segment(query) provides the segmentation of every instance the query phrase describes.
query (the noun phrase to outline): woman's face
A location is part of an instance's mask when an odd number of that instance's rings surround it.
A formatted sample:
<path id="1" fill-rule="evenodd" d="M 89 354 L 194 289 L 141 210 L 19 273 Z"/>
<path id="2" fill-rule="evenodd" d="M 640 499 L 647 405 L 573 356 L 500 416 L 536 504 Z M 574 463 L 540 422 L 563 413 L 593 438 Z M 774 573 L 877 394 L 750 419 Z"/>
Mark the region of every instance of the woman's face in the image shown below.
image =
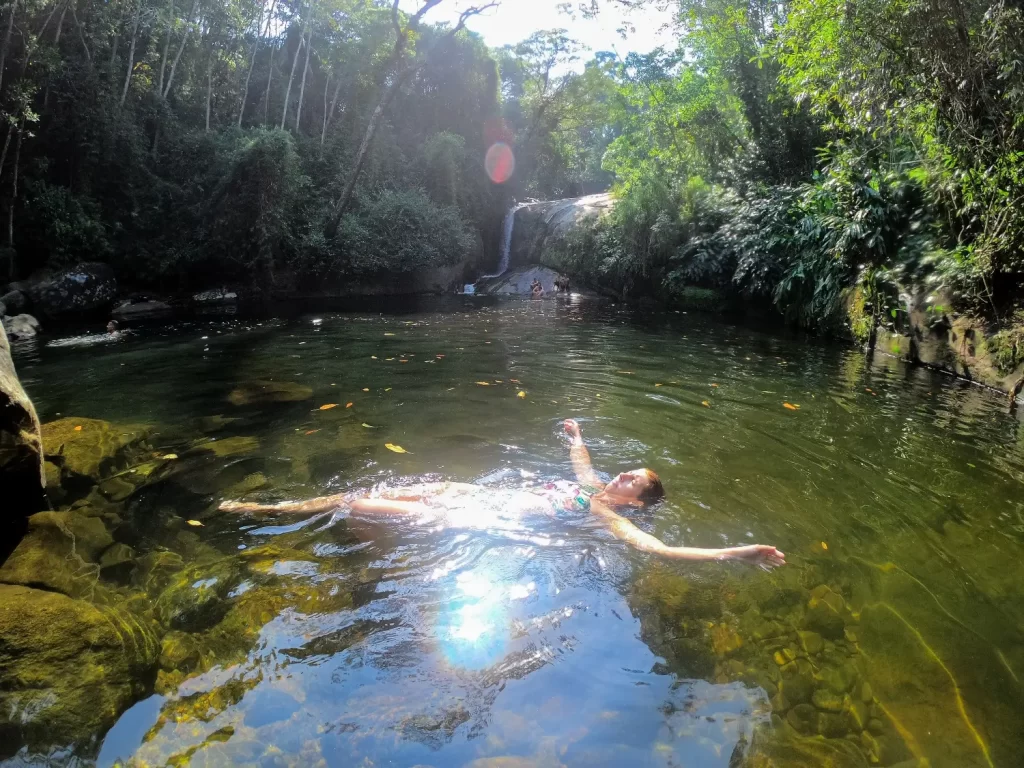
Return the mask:
<path id="1" fill-rule="evenodd" d="M 621 473 L 611 480 L 605 488 L 605 492 L 626 499 L 632 500 L 639 499 L 652 483 L 645 468 Z"/>

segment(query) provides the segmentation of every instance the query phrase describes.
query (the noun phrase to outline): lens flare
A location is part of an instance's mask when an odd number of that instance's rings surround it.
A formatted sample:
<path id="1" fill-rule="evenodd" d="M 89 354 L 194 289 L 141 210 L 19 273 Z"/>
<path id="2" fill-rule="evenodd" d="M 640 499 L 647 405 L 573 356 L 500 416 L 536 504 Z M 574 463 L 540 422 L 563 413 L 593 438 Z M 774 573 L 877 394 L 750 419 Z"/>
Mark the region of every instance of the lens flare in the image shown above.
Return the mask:
<path id="1" fill-rule="evenodd" d="M 514 154 L 510 146 L 503 142 L 496 142 L 488 149 L 485 159 L 485 169 L 490 179 L 497 184 L 503 184 L 511 178 L 515 168 L 515 161 Z"/>

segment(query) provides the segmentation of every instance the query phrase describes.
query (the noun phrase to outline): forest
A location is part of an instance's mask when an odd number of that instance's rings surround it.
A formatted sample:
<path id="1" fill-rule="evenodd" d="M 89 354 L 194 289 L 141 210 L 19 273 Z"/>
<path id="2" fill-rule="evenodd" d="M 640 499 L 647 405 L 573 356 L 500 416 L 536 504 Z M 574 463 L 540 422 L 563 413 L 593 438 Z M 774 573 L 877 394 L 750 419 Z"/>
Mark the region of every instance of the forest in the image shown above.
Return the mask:
<path id="1" fill-rule="evenodd" d="M 235 280 L 269 293 L 358 275 L 381 278 L 422 267 L 464 262 L 495 251 L 503 214 L 514 200 L 559 198 L 611 188 L 618 199 L 614 213 L 570 242 L 564 263 L 583 282 L 614 287 L 622 296 L 650 296 L 667 303 L 689 286 L 711 287 L 771 308 L 793 323 L 826 331 L 848 323 L 851 300 L 860 310 L 852 331 L 863 336 L 878 322 L 898 322 L 910 291 L 940 289 L 960 308 L 1005 325 L 1003 357 L 1009 369 L 1016 365 L 1024 227 L 1024 16 L 1018 4 L 975 0 L 672 0 L 589 0 L 560 6 L 566 18 L 670 5 L 675 45 L 642 54 L 584 50 L 563 28 L 539 32 L 516 45 L 492 50 L 464 25 L 497 2 L 336 0 L 13 0 L 0 20 L 0 90 L 5 126 L 0 153 L 1 270 L 10 279 L 86 261 L 107 261 L 127 285 L 173 293 Z M 517 164 L 511 178 L 495 184 L 485 172 L 484 153 L 498 141 L 511 146 Z M 431 12 L 443 4 L 462 9 L 457 24 L 434 24 Z"/>

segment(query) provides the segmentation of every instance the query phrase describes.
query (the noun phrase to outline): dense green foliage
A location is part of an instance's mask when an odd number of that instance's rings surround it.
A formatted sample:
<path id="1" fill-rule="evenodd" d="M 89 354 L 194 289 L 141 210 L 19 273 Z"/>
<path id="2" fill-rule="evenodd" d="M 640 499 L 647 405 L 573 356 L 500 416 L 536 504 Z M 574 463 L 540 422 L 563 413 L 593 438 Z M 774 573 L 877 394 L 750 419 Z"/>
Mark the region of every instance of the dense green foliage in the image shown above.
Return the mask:
<path id="1" fill-rule="evenodd" d="M 600 284 L 626 293 L 655 291 L 668 301 L 689 285 L 712 287 L 771 306 L 803 326 L 833 329 L 848 325 L 847 307 L 865 312 L 852 329 L 862 335 L 877 322 L 899 325 L 910 294 L 944 288 L 962 308 L 996 320 L 1011 317 L 1024 270 L 1024 13 L 1012 4 L 953 0 L 788 1 L 677 0 L 677 49 L 623 59 L 600 57 L 590 65 L 614 85 L 600 92 L 609 141 L 602 163 L 616 176 L 619 204 L 613 217 L 571 242 L 567 258 Z M 587 12 L 604 12 L 599 2 L 581 4 Z"/>

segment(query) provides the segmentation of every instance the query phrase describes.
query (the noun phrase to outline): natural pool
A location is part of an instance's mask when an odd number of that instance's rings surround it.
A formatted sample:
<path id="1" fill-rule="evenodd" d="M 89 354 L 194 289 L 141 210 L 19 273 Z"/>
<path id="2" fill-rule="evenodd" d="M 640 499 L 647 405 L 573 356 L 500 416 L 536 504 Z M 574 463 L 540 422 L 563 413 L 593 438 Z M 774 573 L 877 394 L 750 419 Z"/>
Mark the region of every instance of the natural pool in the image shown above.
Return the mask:
<path id="1" fill-rule="evenodd" d="M 30 719 L 60 701 L 0 692 L 22 725 L 1 727 L 0 755 L 15 764 L 98 760 L 99 765 L 552 766 L 1009 766 L 1019 764 L 1024 663 L 1024 454 L 1021 423 L 999 395 L 857 350 L 739 328 L 690 313 L 639 317 L 603 303 L 466 299 L 391 311 L 291 313 L 276 320 L 196 319 L 170 328 L 21 348 L 15 362 L 44 422 L 62 419 L 68 445 L 98 432 L 119 457 L 68 484 L 69 515 L 104 523 L 93 552 L 79 535 L 74 572 L 57 579 L 69 556 L 48 571 L 48 587 L 143 628 L 124 632 L 140 660 L 110 682 L 120 693 L 97 698 L 95 709 L 133 707 L 77 723 L 73 706 L 42 733 Z M 637 523 L 671 544 L 772 543 L 786 552 L 789 565 L 770 574 L 739 564 L 667 563 L 631 550 L 584 517 L 448 530 L 340 519 L 253 519 L 216 512 L 219 500 L 302 498 L 426 476 L 518 488 L 572 475 L 560 421 L 579 419 L 597 468 L 610 472 L 646 465 L 662 475 L 669 499 Z M 111 674 L 102 657 L 81 657 L 81 676 Z M 13 560 L 27 564 L 35 531 Z"/>

